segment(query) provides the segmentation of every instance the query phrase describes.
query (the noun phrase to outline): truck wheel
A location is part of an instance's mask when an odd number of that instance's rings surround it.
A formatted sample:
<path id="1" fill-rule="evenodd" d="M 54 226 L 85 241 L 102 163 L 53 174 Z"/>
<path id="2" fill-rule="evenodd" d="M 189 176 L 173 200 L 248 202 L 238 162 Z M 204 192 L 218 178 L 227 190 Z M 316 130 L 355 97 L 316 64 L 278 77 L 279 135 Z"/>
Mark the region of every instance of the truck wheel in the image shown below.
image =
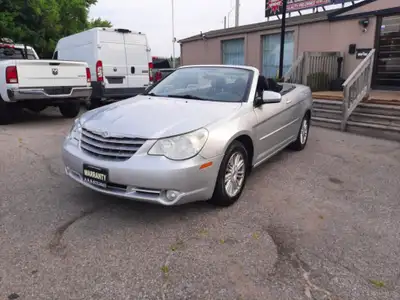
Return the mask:
<path id="1" fill-rule="evenodd" d="M 72 103 L 68 103 L 62 104 L 59 106 L 59 109 L 64 118 L 74 118 L 79 115 L 80 109 L 80 103 L 76 102 Z"/>
<path id="2" fill-rule="evenodd" d="M 99 98 L 91 98 L 89 107 L 88 108 L 89 110 L 99 108 L 101 105 L 101 99 Z"/>
<path id="3" fill-rule="evenodd" d="M 17 116 L 18 108 L 14 103 L 8 103 L 4 101 L 0 98 L 0 125 L 7 125 L 13 122 L 15 117 Z"/>

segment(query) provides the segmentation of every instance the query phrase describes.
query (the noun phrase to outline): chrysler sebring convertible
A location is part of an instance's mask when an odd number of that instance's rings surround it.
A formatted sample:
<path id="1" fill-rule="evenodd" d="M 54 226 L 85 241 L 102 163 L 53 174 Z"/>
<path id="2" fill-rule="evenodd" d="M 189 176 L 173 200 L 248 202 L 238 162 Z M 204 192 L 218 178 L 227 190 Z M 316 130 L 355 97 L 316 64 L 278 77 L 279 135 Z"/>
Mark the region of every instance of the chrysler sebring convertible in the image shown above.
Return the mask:
<path id="1" fill-rule="evenodd" d="M 76 120 L 63 144 L 63 158 L 66 174 L 82 185 L 104 194 L 165 205 L 176 205 L 205 199 L 218 206 L 230 206 L 241 196 L 250 171 L 286 147 L 301 151 L 306 146 L 309 131 L 312 103 L 311 91 L 309 87 L 287 83 L 279 84 L 261 75 L 258 69 L 245 66 L 201 65 L 181 67 L 167 77 L 151 86 L 144 94 L 89 111 Z"/>

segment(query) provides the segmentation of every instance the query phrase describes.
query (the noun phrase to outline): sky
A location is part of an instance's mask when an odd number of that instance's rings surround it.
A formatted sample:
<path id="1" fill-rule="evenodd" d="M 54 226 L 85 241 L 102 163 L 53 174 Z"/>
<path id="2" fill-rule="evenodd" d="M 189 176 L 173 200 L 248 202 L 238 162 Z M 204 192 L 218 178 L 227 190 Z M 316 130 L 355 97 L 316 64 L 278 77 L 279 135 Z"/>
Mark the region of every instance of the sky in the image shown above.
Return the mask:
<path id="1" fill-rule="evenodd" d="M 114 27 L 121 28 L 125 28 L 146 33 L 153 56 L 171 56 L 173 47 L 172 44 L 172 21 L 171 6 L 172 0 L 98 0 L 97 4 L 90 9 L 90 17 L 95 18 L 99 17 L 111 21 Z M 224 16 L 229 16 L 228 21 L 230 26 L 234 25 L 235 14 L 234 9 L 235 0 L 174 0 L 175 38 L 179 40 L 190 36 L 217 29 L 222 29 L 224 26 Z M 265 0 L 240 0 L 240 6 L 239 25 L 242 25 L 266 21 L 264 14 L 265 4 Z M 179 56 L 180 45 L 176 43 L 175 48 L 176 56 Z"/>

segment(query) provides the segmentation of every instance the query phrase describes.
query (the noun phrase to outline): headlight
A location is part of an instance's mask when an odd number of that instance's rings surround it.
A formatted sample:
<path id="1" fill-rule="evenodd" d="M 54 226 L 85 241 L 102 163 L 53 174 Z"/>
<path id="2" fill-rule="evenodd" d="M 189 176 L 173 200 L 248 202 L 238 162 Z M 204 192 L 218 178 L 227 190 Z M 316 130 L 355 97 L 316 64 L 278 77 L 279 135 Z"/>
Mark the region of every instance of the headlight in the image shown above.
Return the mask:
<path id="1" fill-rule="evenodd" d="M 162 139 L 158 140 L 151 148 L 147 154 L 152 155 L 164 156 L 172 160 L 183 160 L 191 158 L 197 155 L 201 150 L 205 144 L 207 140 L 208 136 L 208 131 L 203 128 L 192 132 L 178 136 Z"/>
<path id="2" fill-rule="evenodd" d="M 81 136 L 82 127 L 80 122 L 79 119 L 76 119 L 73 126 L 72 127 L 69 134 L 68 134 L 67 138 L 72 139 L 70 140 L 74 139 L 78 141 L 80 140 Z"/>

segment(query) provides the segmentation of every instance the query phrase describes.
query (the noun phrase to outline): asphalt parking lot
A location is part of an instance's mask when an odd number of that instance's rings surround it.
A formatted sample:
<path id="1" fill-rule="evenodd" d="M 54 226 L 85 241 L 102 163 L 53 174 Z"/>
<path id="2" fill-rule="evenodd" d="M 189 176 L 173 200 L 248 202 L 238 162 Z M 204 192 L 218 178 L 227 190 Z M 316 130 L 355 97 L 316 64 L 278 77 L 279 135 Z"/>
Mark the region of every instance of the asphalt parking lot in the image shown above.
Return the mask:
<path id="1" fill-rule="evenodd" d="M 73 123 L 60 117 L 58 112 L 48 111 L 39 116 L 27 115 L 20 123 L 0 127 L 0 299 L 54 300 L 59 299 L 130 299 L 134 300 L 155 299 L 247 300 L 346 299 L 400 299 L 400 144 L 312 127 L 308 146 L 301 152 L 284 151 L 252 174 L 242 199 L 231 208 L 217 209 L 205 203 L 200 203 L 171 208 L 131 202 L 100 195 L 76 184 L 65 176 L 61 159 L 61 143 Z"/>

